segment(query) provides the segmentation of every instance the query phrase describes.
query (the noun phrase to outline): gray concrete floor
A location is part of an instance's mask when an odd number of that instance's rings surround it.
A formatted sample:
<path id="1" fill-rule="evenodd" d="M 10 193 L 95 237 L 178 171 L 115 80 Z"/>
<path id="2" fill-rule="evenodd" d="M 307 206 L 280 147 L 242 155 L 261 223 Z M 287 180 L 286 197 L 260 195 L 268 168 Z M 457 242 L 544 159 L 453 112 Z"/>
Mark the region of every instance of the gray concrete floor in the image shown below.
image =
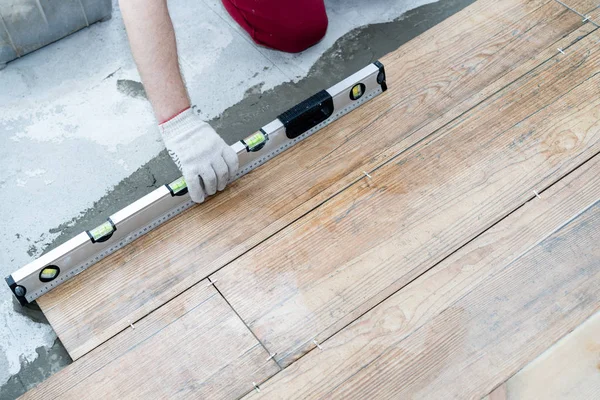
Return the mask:
<path id="1" fill-rule="evenodd" d="M 180 174 L 163 148 L 141 85 L 130 56 L 116 2 L 113 20 L 93 26 L 12 63 L 0 75 L 0 219 L 4 224 L 0 244 L 0 271 L 6 275 L 81 231 L 98 225 L 114 212 L 156 188 L 175 179 Z M 212 126 L 231 144 L 274 119 L 281 112 L 318 91 L 329 86 L 398 47 L 474 1 L 470 0 L 410 1 L 382 0 L 325 0 L 331 22 L 326 38 L 316 46 L 301 54 L 283 54 L 254 45 L 246 34 L 228 17 L 218 0 L 183 0 L 170 3 L 184 69 L 192 99 Z M 0 286 L 0 399 L 16 398 L 72 361 L 35 305 L 23 308 L 13 300 L 7 287 Z"/>

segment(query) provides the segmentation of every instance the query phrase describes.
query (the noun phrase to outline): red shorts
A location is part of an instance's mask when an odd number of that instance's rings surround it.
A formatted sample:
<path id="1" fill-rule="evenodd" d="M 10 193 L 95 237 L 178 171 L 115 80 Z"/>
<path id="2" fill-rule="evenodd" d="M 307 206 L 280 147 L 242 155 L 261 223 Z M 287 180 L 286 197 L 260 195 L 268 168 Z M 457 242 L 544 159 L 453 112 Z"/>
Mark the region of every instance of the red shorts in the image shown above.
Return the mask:
<path id="1" fill-rule="evenodd" d="M 323 0 L 222 0 L 225 7 L 234 20 L 247 31 L 256 43 L 275 49 L 293 53 L 302 51 L 319 42 L 326 33 L 328 21 Z"/>

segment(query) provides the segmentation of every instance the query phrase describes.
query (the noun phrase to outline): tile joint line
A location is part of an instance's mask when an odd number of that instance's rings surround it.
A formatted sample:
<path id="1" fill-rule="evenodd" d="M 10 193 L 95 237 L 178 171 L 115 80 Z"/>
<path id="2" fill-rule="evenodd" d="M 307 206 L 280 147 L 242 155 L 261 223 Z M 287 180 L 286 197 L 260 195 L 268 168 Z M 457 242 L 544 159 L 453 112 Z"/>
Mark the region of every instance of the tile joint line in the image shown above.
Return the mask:
<path id="1" fill-rule="evenodd" d="M 600 25 L 594 21 L 590 19 L 590 17 L 583 14 L 566 4 L 560 0 L 553 0 L 560 4 L 564 7 L 578 15 L 582 18 L 582 22 L 589 22 L 598 28 Z"/>

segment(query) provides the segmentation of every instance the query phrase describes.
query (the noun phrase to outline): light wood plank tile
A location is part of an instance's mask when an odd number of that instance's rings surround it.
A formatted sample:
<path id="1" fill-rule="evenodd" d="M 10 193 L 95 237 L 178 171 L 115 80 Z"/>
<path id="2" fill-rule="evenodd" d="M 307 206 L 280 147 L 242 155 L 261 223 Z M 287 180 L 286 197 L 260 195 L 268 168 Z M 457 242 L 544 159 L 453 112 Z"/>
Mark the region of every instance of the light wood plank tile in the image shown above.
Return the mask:
<path id="1" fill-rule="evenodd" d="M 147 316 L 110 340 L 59 372 L 24 395 L 23 399 L 126 399 L 177 398 L 238 398 L 253 389 L 253 382 L 259 383 L 280 370 L 273 360 L 268 360 L 269 355 L 216 290 L 203 281 Z"/>
<path id="2" fill-rule="evenodd" d="M 587 184 L 597 181 L 598 160 L 594 169 L 589 169 L 556 192 L 549 191 L 544 197 L 560 209 L 551 206 L 540 214 L 534 201 L 510 216 L 447 260 L 321 344 L 322 350 L 314 350 L 262 385 L 261 398 L 354 398 L 361 399 L 392 398 L 457 399 L 480 398 L 526 364 L 538 354 L 597 310 L 600 303 L 600 238 L 600 199 L 544 239 L 539 241 L 546 228 L 554 225 L 559 214 L 565 217 L 576 203 L 582 204 L 577 189 L 587 191 Z M 515 250 L 537 242 L 511 262 L 505 263 Z M 491 399 L 502 399 L 504 388 L 493 392 Z M 589 193 L 598 199 L 597 182 L 596 188 Z M 259 397 L 251 393 L 246 399 Z M 545 218 L 554 221 L 546 225 Z"/>
<path id="3" fill-rule="evenodd" d="M 504 385 L 501 385 L 488 395 L 483 398 L 482 400 L 506 400 L 506 389 Z"/>
<path id="4" fill-rule="evenodd" d="M 597 313 L 551 347 L 497 389 L 489 395 L 491 400 L 503 390 L 503 399 L 510 400 L 529 400 L 538 399 L 543 400 L 596 399 L 600 398 L 600 312 Z"/>

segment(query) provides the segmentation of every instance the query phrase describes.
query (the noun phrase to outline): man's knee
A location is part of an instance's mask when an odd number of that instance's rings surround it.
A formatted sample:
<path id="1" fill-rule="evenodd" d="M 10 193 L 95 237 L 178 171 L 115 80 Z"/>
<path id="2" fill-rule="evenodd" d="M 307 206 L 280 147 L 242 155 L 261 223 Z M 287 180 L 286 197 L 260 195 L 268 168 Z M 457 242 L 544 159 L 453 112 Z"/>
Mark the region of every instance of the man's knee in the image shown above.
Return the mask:
<path id="1" fill-rule="evenodd" d="M 259 44 L 279 50 L 294 53 L 302 51 L 319 42 L 325 35 L 328 24 L 327 16 L 323 0 L 264 0 L 260 1 L 254 0 L 222 0 L 225 7 L 232 16 L 252 37 Z"/>
<path id="2" fill-rule="evenodd" d="M 328 19 L 324 9 L 323 12 L 309 15 L 307 15 L 302 19 L 297 19 L 292 22 L 280 32 L 274 32 L 274 34 L 279 36 L 278 40 L 274 40 L 275 44 L 279 50 L 293 53 L 300 52 L 305 50 L 319 42 L 325 36 L 328 25 Z"/>

